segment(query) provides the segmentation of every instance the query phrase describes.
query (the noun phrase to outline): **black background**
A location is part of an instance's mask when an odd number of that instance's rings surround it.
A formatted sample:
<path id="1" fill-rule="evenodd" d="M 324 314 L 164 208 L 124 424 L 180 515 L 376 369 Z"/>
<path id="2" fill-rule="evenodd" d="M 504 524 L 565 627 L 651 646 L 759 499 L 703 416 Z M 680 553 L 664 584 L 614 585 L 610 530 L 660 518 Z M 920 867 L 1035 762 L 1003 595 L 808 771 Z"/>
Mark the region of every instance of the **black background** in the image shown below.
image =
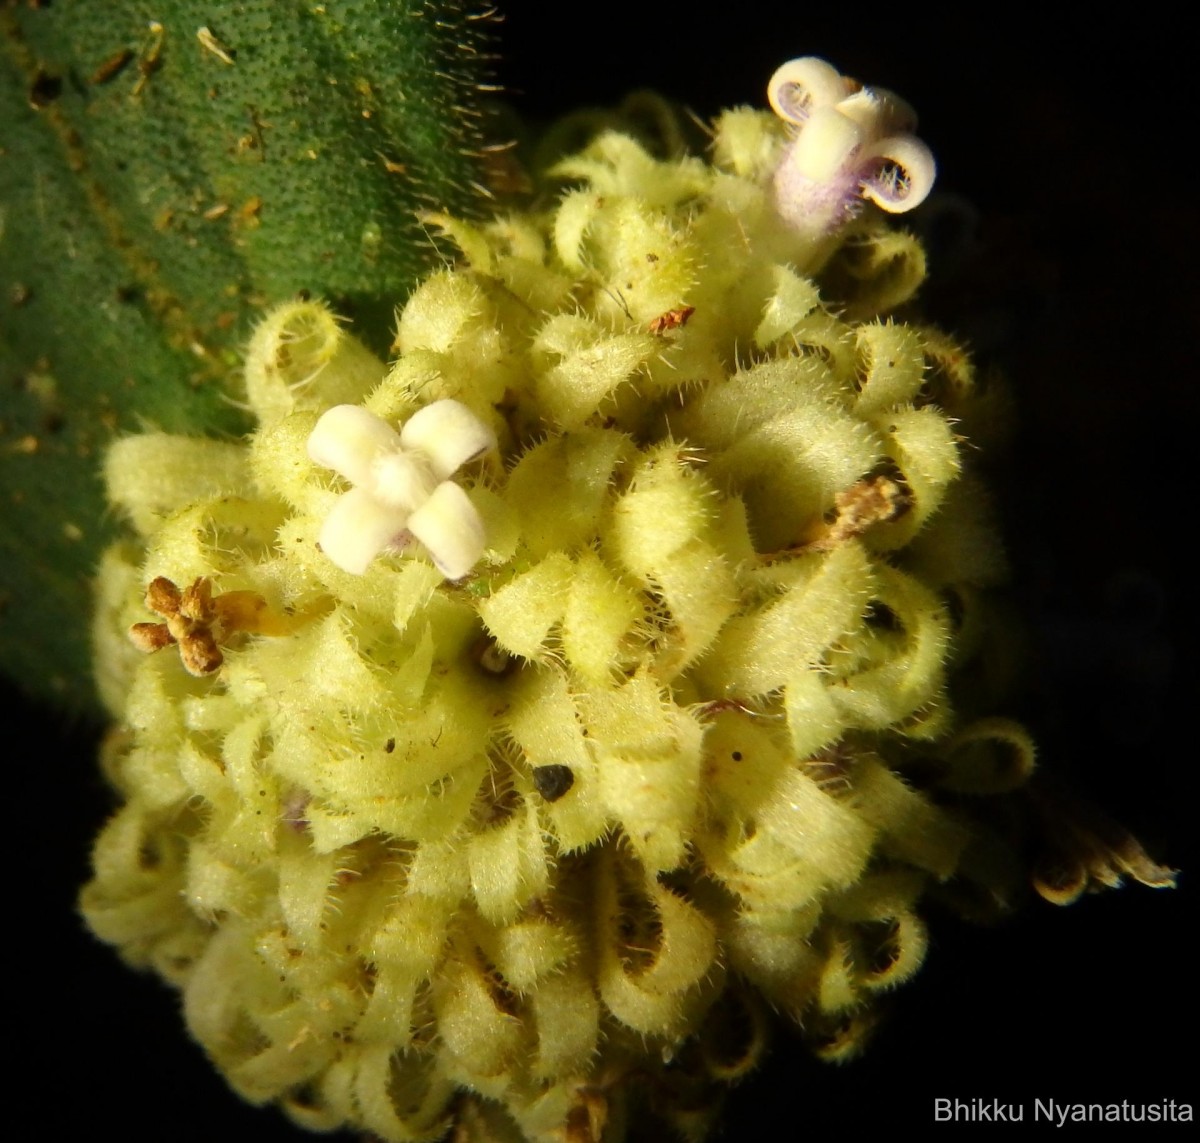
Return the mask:
<path id="1" fill-rule="evenodd" d="M 939 158 L 939 190 L 963 195 L 979 212 L 972 259 L 926 293 L 937 320 L 968 335 L 980 359 L 1002 363 L 1014 386 L 1019 414 L 1015 451 L 999 474 L 1018 597 L 1033 631 L 1026 714 L 1041 741 L 1043 765 L 1065 775 L 1142 836 L 1156 857 L 1186 871 L 1174 893 L 1131 887 L 1060 910 L 1035 900 L 1015 922 L 986 931 L 935 915 L 929 957 L 917 981 L 895 993 L 890 1019 L 863 1061 L 840 1068 L 811 1063 L 785 1036 L 772 1063 L 733 1096 L 724 1138 L 798 1140 L 813 1132 L 933 1129 L 933 1099 L 1195 1101 L 1196 944 L 1183 931 L 1194 912 L 1196 717 L 1192 569 L 1180 546 L 1196 536 L 1200 503 L 1195 476 L 1198 294 L 1196 94 L 1185 81 L 1184 36 L 1146 7 L 1110 25 L 1013 7 L 964 6 L 937 18 L 913 5 L 735 3 L 712 7 L 626 0 L 565 6 L 511 0 L 501 35 L 500 75 L 523 114 L 543 117 L 587 103 L 613 103 L 633 87 L 653 87 L 709 116 L 726 104 L 762 102 L 766 78 L 792 55 L 822 54 L 850 75 L 900 91 L 922 112 L 921 134 Z M 183 1031 L 175 996 L 153 979 L 132 974 L 83 930 L 73 908 L 90 841 L 112 804 L 94 769 L 92 735 L 6 695 L 9 764 L 5 822 L 16 822 L 8 870 L 6 1003 L 22 1087 L 9 1099 L 39 1125 L 31 1138 L 68 1139 L 90 1127 L 126 1140 L 295 1139 L 304 1137 L 273 1112 L 246 1108 L 227 1089 Z"/>

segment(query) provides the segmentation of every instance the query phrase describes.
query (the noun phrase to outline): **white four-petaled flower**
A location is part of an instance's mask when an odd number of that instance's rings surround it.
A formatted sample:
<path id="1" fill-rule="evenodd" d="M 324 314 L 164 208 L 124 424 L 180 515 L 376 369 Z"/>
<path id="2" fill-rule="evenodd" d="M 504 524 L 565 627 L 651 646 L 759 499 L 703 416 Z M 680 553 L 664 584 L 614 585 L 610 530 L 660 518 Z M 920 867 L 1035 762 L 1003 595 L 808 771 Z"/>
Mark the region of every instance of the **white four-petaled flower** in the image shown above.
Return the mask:
<path id="1" fill-rule="evenodd" d="M 768 98 L 775 113 L 797 129 L 795 137 L 788 147 L 774 177 L 776 209 L 796 229 L 817 235 L 836 229 L 858 213 L 864 198 L 895 214 L 918 206 L 932 189 L 937 167 L 928 147 L 911 133 L 918 121 L 913 108 L 897 95 L 882 88 L 867 88 L 840 74 L 831 64 L 811 56 L 785 62 L 773 75 L 768 86 Z"/>
<path id="2" fill-rule="evenodd" d="M 306 443 L 309 455 L 318 465 L 334 470 L 353 485 L 335 504 L 320 531 L 319 544 L 331 561 L 347 572 L 363 574 L 373 559 L 385 550 L 402 550 L 412 539 L 419 540 L 445 578 L 456 581 L 466 575 L 482 555 L 486 540 L 482 519 L 462 488 L 449 479 L 461 466 L 497 446 L 494 432 L 464 405 L 446 398 L 421 409 L 405 423 L 399 434 L 384 420 L 360 406 L 339 405 L 324 412 Z"/>

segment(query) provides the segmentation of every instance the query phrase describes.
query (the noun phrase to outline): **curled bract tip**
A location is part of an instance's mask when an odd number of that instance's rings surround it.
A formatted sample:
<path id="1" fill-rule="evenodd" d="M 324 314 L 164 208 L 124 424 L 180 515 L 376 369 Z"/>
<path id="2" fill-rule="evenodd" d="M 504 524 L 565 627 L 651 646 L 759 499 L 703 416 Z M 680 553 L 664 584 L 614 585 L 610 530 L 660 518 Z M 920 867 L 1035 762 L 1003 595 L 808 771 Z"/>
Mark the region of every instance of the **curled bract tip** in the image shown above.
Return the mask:
<path id="1" fill-rule="evenodd" d="M 352 574 L 362 575 L 373 560 L 385 550 L 403 550 L 413 539 L 421 543 L 445 578 L 456 581 L 466 575 L 482 555 L 486 541 L 484 524 L 466 493 L 449 479 L 460 467 L 497 446 L 494 434 L 470 409 L 456 401 L 445 398 L 418 411 L 398 434 L 387 422 L 360 406 L 340 405 L 325 411 L 307 441 L 308 454 L 317 464 L 337 472 L 354 486 L 334 504 L 319 533 L 320 547 L 335 565 Z"/>
<path id="2" fill-rule="evenodd" d="M 863 87 L 825 61 L 811 56 L 790 60 L 775 71 L 768 85 L 768 98 L 774 112 L 794 129 L 795 135 L 784 152 L 774 179 L 776 206 L 781 216 L 794 228 L 812 235 L 828 234 L 854 217 L 865 199 L 893 214 L 916 208 L 930 194 L 936 175 L 936 163 L 928 147 L 911 133 L 918 123 L 915 111 L 905 100 L 885 89 Z"/>
<path id="3" fill-rule="evenodd" d="M 803 123 L 815 108 L 835 104 L 852 94 L 857 87 L 852 80 L 843 76 L 828 62 L 817 57 L 802 57 L 785 62 L 776 70 L 768 84 L 768 97 L 771 107 L 779 117 L 795 124 Z"/>

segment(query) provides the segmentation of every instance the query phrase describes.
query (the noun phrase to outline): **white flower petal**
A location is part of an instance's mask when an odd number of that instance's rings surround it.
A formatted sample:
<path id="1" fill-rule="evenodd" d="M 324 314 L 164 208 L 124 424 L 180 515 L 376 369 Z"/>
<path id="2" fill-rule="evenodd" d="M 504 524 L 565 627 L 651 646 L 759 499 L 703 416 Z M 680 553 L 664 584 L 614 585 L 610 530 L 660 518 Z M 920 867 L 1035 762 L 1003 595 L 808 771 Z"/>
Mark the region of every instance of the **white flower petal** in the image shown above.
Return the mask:
<path id="1" fill-rule="evenodd" d="M 318 464 L 335 471 L 355 485 L 370 483 L 372 465 L 380 453 L 400 449 L 400 437 L 388 423 L 361 407 L 353 405 L 340 405 L 329 409 L 321 416 L 308 439 L 307 448 L 310 458 Z"/>
<path id="2" fill-rule="evenodd" d="M 769 101 L 776 114 L 787 121 L 798 124 L 806 121 L 817 108 L 833 105 L 848 95 L 853 88 L 853 84 L 839 73 L 831 64 L 817 57 L 803 57 L 786 62 L 778 68 L 769 80 L 767 92 Z"/>
<path id="3" fill-rule="evenodd" d="M 914 208 L 924 201 L 932 189 L 936 176 L 936 163 L 930 150 L 922 141 L 911 135 L 897 135 L 883 139 L 866 150 L 859 161 L 863 164 L 862 194 L 883 209 L 893 213 L 902 213 Z"/>
<path id="4" fill-rule="evenodd" d="M 381 551 L 397 542 L 405 534 L 407 514 L 385 506 L 361 488 L 354 488 L 340 497 L 324 522 L 318 538 L 320 547 L 333 563 L 343 570 L 358 575 L 363 574 L 371 562 Z"/>
<path id="5" fill-rule="evenodd" d="M 452 399 L 443 399 L 421 409 L 406 422 L 400 433 L 400 439 L 405 448 L 418 449 L 427 456 L 437 479 L 443 481 L 462 465 L 495 447 L 497 443 L 494 432 L 465 405 Z"/>
<path id="6" fill-rule="evenodd" d="M 816 110 L 798 135 L 787 160 L 794 170 L 815 182 L 824 183 L 831 181 L 845 166 L 867 136 L 859 125 L 836 110 L 828 107 Z"/>
<path id="7" fill-rule="evenodd" d="M 363 483 L 363 487 L 387 506 L 407 512 L 412 511 L 425 501 L 436 487 L 440 480 L 433 472 L 430 463 L 423 452 L 397 450 L 379 455 L 372 469 L 370 481 Z"/>
<path id="8" fill-rule="evenodd" d="M 483 522 L 467 495 L 458 485 L 448 481 L 439 485 L 423 506 L 411 514 L 407 521 L 407 530 L 425 546 L 438 569 L 447 579 L 456 580 L 465 576 L 482 556 L 486 541 L 486 534 Z"/>

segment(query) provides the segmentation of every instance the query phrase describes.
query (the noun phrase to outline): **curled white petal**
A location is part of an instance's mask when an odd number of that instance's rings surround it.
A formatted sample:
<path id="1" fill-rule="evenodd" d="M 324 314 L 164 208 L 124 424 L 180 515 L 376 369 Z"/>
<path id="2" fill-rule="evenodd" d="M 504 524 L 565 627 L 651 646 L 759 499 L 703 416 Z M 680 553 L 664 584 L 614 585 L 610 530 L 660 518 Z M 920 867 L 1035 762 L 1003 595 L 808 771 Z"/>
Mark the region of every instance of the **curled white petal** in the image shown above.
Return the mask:
<path id="1" fill-rule="evenodd" d="M 936 163 L 930 150 L 922 141 L 911 135 L 897 135 L 880 140 L 865 151 L 860 160 L 863 165 L 862 194 L 883 209 L 893 213 L 902 213 L 917 207 L 930 193 L 936 177 Z"/>
<path id="2" fill-rule="evenodd" d="M 385 421 L 357 405 L 339 405 L 327 410 L 318 421 L 307 441 L 308 456 L 318 464 L 335 471 L 355 485 L 370 483 L 373 464 L 380 453 L 399 449 L 400 437 Z"/>
<path id="3" fill-rule="evenodd" d="M 407 531 L 424 545 L 436 566 L 448 580 L 457 580 L 465 576 L 482 556 L 486 542 L 486 534 L 483 522 L 467 495 L 458 485 L 448 481 L 439 485 L 423 505 L 407 518 Z"/>
<path id="4" fill-rule="evenodd" d="M 814 110 L 837 103 L 849 94 L 852 84 L 827 62 L 817 57 L 803 57 L 787 61 L 775 71 L 768 84 L 767 93 L 772 108 L 778 116 L 790 122 L 799 124 L 809 119 Z"/>
<path id="5" fill-rule="evenodd" d="M 462 465 L 496 447 L 497 441 L 493 431 L 465 405 L 452 399 L 441 399 L 418 411 L 404 424 L 399 438 L 405 448 L 420 450 L 429 460 L 432 471 L 439 481 L 446 479 Z"/>
<path id="6" fill-rule="evenodd" d="M 825 183 L 834 178 L 851 159 L 866 137 L 860 126 L 831 107 L 819 109 L 812 115 L 792 146 L 788 161 L 793 170 L 816 182 Z"/>
<path id="7" fill-rule="evenodd" d="M 406 533 L 406 513 L 388 507 L 364 490 L 356 487 L 341 496 L 324 522 L 318 538 L 320 547 L 333 563 L 343 570 L 356 575 L 363 574 L 371 562 L 381 551 L 397 542 Z"/>

